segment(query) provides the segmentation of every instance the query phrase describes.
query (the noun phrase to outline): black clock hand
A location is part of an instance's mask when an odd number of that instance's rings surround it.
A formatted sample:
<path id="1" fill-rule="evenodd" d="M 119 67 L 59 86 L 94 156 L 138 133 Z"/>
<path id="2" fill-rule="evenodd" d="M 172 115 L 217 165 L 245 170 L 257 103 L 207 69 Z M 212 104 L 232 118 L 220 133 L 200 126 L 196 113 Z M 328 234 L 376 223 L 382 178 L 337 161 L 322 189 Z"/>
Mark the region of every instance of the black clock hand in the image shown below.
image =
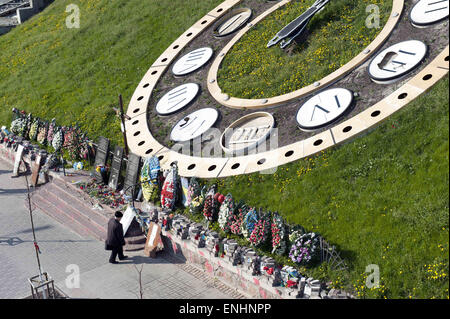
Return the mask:
<path id="1" fill-rule="evenodd" d="M 278 43 L 293 34 L 295 34 L 295 37 L 299 36 L 303 31 L 313 16 L 323 8 L 330 0 L 317 0 L 309 9 L 290 23 L 277 33 L 274 38 L 269 41 L 267 45 L 268 48 Z M 297 31 L 301 29 L 300 33 Z"/>

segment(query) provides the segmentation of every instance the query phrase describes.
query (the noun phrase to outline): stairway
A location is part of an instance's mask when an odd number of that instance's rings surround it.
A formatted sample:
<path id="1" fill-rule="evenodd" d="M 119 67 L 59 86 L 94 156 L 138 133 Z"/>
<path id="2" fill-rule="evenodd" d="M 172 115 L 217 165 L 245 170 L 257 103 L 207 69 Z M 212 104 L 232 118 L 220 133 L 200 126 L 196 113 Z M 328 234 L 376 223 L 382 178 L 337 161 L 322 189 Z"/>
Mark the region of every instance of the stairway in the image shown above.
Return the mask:
<path id="1" fill-rule="evenodd" d="M 114 216 L 114 210 L 109 207 L 102 205 L 103 210 L 94 210 L 92 207 L 95 203 L 88 195 L 69 182 L 62 177 L 57 176 L 52 178 L 50 182 L 39 187 L 32 195 L 32 205 L 36 207 L 54 219 L 82 236 L 90 236 L 100 241 L 104 241 L 106 238 L 108 220 Z M 137 222 L 134 219 L 126 234 L 124 250 L 130 251 L 143 250 L 146 241 L 146 238 Z"/>

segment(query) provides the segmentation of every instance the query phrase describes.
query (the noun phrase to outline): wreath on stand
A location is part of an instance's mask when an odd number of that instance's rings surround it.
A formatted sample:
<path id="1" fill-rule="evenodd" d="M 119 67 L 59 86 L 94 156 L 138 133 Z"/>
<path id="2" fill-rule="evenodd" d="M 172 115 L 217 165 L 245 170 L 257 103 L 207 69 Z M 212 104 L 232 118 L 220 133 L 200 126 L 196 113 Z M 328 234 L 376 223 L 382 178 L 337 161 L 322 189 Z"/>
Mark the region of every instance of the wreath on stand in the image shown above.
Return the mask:
<path id="1" fill-rule="evenodd" d="M 230 219 L 229 219 L 234 210 L 234 203 L 233 198 L 231 194 L 227 194 L 219 210 L 219 215 L 218 222 L 220 227 L 223 231 L 227 233 L 231 232 L 231 226 Z"/>
<path id="2" fill-rule="evenodd" d="M 287 250 L 287 241 L 288 237 L 287 226 L 285 222 L 281 216 L 277 212 L 273 213 L 271 229 L 272 235 L 272 253 L 275 253 L 280 256 L 285 254 Z"/>
<path id="3" fill-rule="evenodd" d="M 292 246 L 290 250 L 289 257 L 291 260 L 299 265 L 307 265 L 315 263 L 319 259 L 320 253 L 320 240 L 318 235 L 314 233 L 306 233 L 297 238 Z"/>
<path id="4" fill-rule="evenodd" d="M 248 207 L 245 203 L 241 201 L 236 207 L 234 213 L 229 216 L 230 230 L 232 234 L 238 235 L 242 235 L 242 223 L 248 211 Z"/>
<path id="5" fill-rule="evenodd" d="M 260 247 L 265 245 L 268 241 L 270 236 L 270 228 L 271 224 L 270 219 L 270 212 L 266 213 L 261 214 L 260 218 L 256 224 L 250 236 L 249 240 L 252 245 L 256 247 Z"/>
<path id="6" fill-rule="evenodd" d="M 248 212 L 244 218 L 243 222 L 241 226 L 241 231 L 244 237 L 245 237 L 248 241 L 259 219 L 259 217 L 258 213 L 255 208 L 250 208 Z"/>

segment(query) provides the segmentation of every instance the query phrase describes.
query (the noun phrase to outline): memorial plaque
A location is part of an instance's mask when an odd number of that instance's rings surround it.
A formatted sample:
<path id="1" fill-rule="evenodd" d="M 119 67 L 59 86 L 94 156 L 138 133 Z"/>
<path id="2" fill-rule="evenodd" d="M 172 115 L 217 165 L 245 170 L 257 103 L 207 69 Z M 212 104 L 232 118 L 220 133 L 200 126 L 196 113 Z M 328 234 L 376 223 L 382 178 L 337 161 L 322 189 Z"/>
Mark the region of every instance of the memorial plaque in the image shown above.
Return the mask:
<path id="1" fill-rule="evenodd" d="M 136 184 L 139 176 L 140 165 L 141 161 L 141 157 L 136 155 L 132 153 L 130 153 L 128 157 L 128 161 L 126 171 L 125 179 L 123 189 L 126 193 L 126 195 L 135 197 L 136 190 L 135 188 L 133 193 L 133 188 L 132 186 Z"/>
<path id="2" fill-rule="evenodd" d="M 109 180 L 108 186 L 115 191 L 117 188 L 119 182 L 120 174 L 122 167 L 123 157 L 123 153 L 124 151 L 122 147 L 116 146 L 114 152 Z"/>
<path id="3" fill-rule="evenodd" d="M 39 172 L 41 168 L 42 157 L 40 154 L 36 156 L 36 159 L 32 167 L 31 185 L 35 187 L 37 186 L 39 177 Z"/>
<path id="4" fill-rule="evenodd" d="M 151 222 L 148 229 L 147 239 L 144 251 L 144 255 L 154 258 L 155 254 L 158 248 L 158 246 L 161 247 L 161 227 L 160 225 L 153 222 Z"/>
<path id="5" fill-rule="evenodd" d="M 18 176 L 19 174 L 19 169 L 20 163 L 22 159 L 24 148 L 24 146 L 20 144 L 18 146 L 15 158 L 14 166 L 13 171 L 13 176 Z"/>
<path id="6" fill-rule="evenodd" d="M 99 137 L 98 145 L 96 151 L 94 166 L 94 176 L 97 178 L 102 179 L 101 173 L 97 172 L 95 168 L 99 165 L 105 166 L 107 161 L 110 141 L 109 140 L 109 139 L 103 137 Z"/>
<path id="7" fill-rule="evenodd" d="M 124 235 L 125 236 L 132 222 L 136 215 L 136 213 L 134 209 L 130 206 L 128 206 L 121 219 L 120 222 L 121 223 L 123 227 L 123 231 Z"/>

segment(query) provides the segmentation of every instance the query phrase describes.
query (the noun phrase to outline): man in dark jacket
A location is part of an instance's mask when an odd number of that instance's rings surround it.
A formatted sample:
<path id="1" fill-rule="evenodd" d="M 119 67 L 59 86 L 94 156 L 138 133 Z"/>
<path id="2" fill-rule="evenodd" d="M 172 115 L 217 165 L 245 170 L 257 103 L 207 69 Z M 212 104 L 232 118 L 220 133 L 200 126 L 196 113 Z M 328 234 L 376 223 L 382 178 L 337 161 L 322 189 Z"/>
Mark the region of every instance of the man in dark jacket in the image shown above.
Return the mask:
<path id="1" fill-rule="evenodd" d="M 120 211 L 115 211 L 115 218 L 111 218 L 108 223 L 108 229 L 107 238 L 105 242 L 105 250 L 112 250 L 109 262 L 113 264 L 117 264 L 116 258 L 118 254 L 119 260 L 123 260 L 129 257 L 123 255 L 123 247 L 125 243 L 122 224 L 121 225 L 120 221 L 123 215 Z"/>

